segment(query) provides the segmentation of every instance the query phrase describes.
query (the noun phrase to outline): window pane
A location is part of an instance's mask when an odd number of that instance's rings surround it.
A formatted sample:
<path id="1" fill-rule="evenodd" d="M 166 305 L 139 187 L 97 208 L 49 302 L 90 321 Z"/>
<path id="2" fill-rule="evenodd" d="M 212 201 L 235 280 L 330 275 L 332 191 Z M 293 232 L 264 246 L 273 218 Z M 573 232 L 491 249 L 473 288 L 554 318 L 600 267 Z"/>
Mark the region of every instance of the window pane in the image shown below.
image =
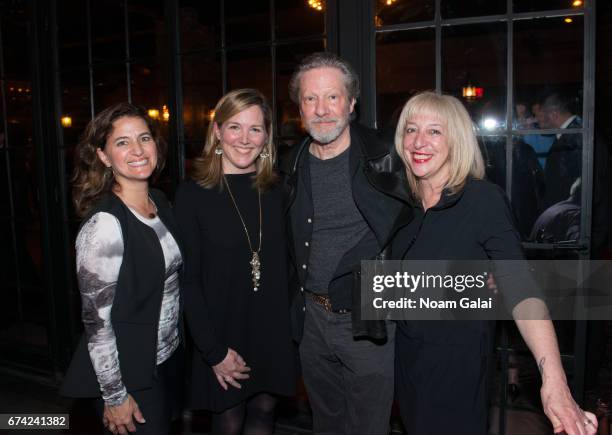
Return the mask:
<path id="1" fill-rule="evenodd" d="M 127 101 L 127 88 L 126 69 L 125 64 L 116 64 L 112 65 L 102 65 L 95 67 L 93 72 L 94 90 L 94 95 L 95 111 L 97 113 L 109 106 L 123 101 Z"/>
<path id="2" fill-rule="evenodd" d="M 560 125 L 551 124 L 539 109 L 550 93 L 563 94 L 565 99 L 572 101 L 570 110 L 575 114 L 582 114 L 581 99 L 583 84 L 583 17 L 574 17 L 574 21 L 568 25 L 562 18 L 551 18 L 527 20 L 515 22 L 514 39 L 514 99 L 516 103 L 514 124 L 518 128 L 559 128 Z"/>
<path id="3" fill-rule="evenodd" d="M 14 148 L 31 146 L 32 142 L 33 121 L 31 83 L 28 81 L 16 81 L 8 80 L 7 107 L 8 135 L 7 139 L 9 147 Z"/>
<path id="4" fill-rule="evenodd" d="M 168 44 L 165 21 L 164 6 L 163 0 L 128 0 L 128 13 L 130 52 L 131 58 L 154 58 L 165 61 Z"/>
<path id="5" fill-rule="evenodd" d="M 514 136 L 513 141 L 512 184 L 512 203 L 515 219 L 520 234 L 523 240 L 530 240 L 530 236 L 534 224 L 537 218 L 544 209 L 545 193 L 545 188 L 544 171 L 537 154 L 533 147 L 529 143 L 529 137 L 525 136 Z"/>
<path id="6" fill-rule="evenodd" d="M 545 10 L 574 9 L 580 9 L 586 2 L 586 0 L 580 0 L 582 4 L 574 6 L 574 0 L 540 0 L 536 1 L 530 0 L 513 0 L 513 8 L 514 12 L 544 11 Z"/>
<path id="7" fill-rule="evenodd" d="M 487 131 L 494 131 L 505 127 L 506 121 L 506 55 L 507 25 L 503 23 L 487 23 L 443 28 L 442 38 L 442 87 L 444 92 L 455 96 L 463 100 L 470 114 L 480 129 Z M 473 89 L 471 96 L 464 96 L 464 89 Z"/>
<path id="8" fill-rule="evenodd" d="M 271 102 L 272 92 L 272 64 L 269 46 L 260 48 L 245 50 L 235 50 L 227 53 L 228 85 L 229 90 L 240 88 L 254 88 L 259 90 L 267 97 L 269 102 Z"/>
<path id="9" fill-rule="evenodd" d="M 278 136 L 282 138 L 286 138 L 285 142 L 291 143 L 303 133 L 298 107 L 290 98 L 288 88 L 290 79 L 296 67 L 304 57 L 314 52 L 324 51 L 324 45 L 323 41 L 315 41 L 306 43 L 287 45 L 282 45 L 277 47 L 276 55 L 277 105 L 277 115 L 276 119 Z"/>
<path id="10" fill-rule="evenodd" d="M 506 138 L 502 136 L 480 136 L 478 140 L 486 166 L 486 178 L 493 183 L 495 183 L 505 191 L 506 185 Z"/>
<path id="11" fill-rule="evenodd" d="M 572 187 L 576 182 L 580 180 L 582 163 L 582 134 L 568 134 L 557 135 L 547 155 L 544 171 L 546 187 L 545 204 L 548 207 L 557 203 L 568 200 L 573 191 Z M 577 118 L 572 121 L 572 126 L 578 127 L 582 125 L 581 120 Z"/>
<path id="12" fill-rule="evenodd" d="M 92 53 L 94 62 L 113 60 L 121 60 L 126 58 L 125 27 L 124 4 L 125 0 L 97 0 L 90 1 L 92 34 Z"/>
<path id="13" fill-rule="evenodd" d="M 489 15 L 504 14 L 506 13 L 506 0 L 474 0 L 467 2 L 463 0 L 441 0 L 441 12 L 442 18 L 446 19 L 481 16 Z"/>
<path id="14" fill-rule="evenodd" d="M 221 47 L 219 0 L 214 0 L 203 2 L 200 0 L 181 0 L 179 4 L 179 12 L 181 39 L 181 51 L 185 52 L 202 49 L 212 50 Z"/>
<path id="15" fill-rule="evenodd" d="M 435 88 L 435 34 L 434 29 L 423 29 L 397 32 L 381 33 L 376 35 L 377 93 L 377 125 L 385 130 L 394 131 L 401 109 L 409 97 L 420 91 Z"/>
<path id="16" fill-rule="evenodd" d="M 153 118 L 159 121 L 160 132 L 163 138 L 168 138 L 168 126 L 171 115 L 168 104 L 167 89 L 168 82 L 166 74 L 167 70 L 165 66 L 145 63 L 136 63 L 131 65 L 132 95 L 132 99 L 133 103 L 145 107 Z"/>
<path id="17" fill-rule="evenodd" d="M 249 43 L 257 41 L 265 41 L 270 39 L 270 19 L 269 0 L 251 0 L 248 2 L 225 1 L 225 8 L 226 40 L 226 45 L 232 45 L 244 43 Z"/>
<path id="18" fill-rule="evenodd" d="M 186 55 L 182 55 L 183 95 L 183 119 L 185 130 L 185 138 L 186 142 L 198 139 L 204 139 L 210 118 L 216 104 L 222 95 L 222 85 L 221 62 L 218 54 L 213 52 Z"/>
<path id="19" fill-rule="evenodd" d="M 582 148 L 582 134 L 564 134 L 554 143 L 548 155 L 544 172 L 545 190 L 543 211 L 536 219 L 529 236 L 530 241 L 546 243 L 556 243 L 574 241 L 579 240 L 581 205 L 581 177 L 579 177 Z"/>
<path id="20" fill-rule="evenodd" d="M 320 11 L 312 7 L 305 0 L 286 0 L 284 1 L 275 3 L 275 11 L 276 17 L 275 21 L 276 27 L 276 39 L 289 38 L 325 33 L 325 14 L 324 10 Z"/>
<path id="21" fill-rule="evenodd" d="M 0 279 L 2 279 L 3 287 L 3 295 L 6 294 L 4 290 L 7 286 L 15 285 L 17 279 L 16 275 L 17 267 L 15 261 L 16 257 L 13 246 L 13 240 L 11 222 L 8 217 L 0 217 L 0 233 L 2 237 L 3 243 L 0 244 L 0 258 L 1 262 L 0 269 Z M 2 153 L 0 157 L 4 160 L 6 154 Z M 11 310 L 15 309 L 14 305 Z"/>
<path id="22" fill-rule="evenodd" d="M 434 0 L 418 0 L 409 2 L 392 0 L 376 0 L 375 13 L 375 26 L 378 27 L 390 25 L 416 22 L 423 21 L 433 20 L 435 8 Z"/>
<path id="23" fill-rule="evenodd" d="M 3 131 L 0 135 L 0 201 L 3 205 L 0 217 L 8 217 L 10 214 L 9 200 L 10 202 L 8 171 L 6 170 L 7 166 L 8 151 L 4 142 L 5 138 Z M 3 249 L 8 248 L 10 237 L 6 236 L 6 232 L 8 231 L 8 223 L 0 230 L 0 234 L 3 234 L 2 241 Z"/>
<path id="24" fill-rule="evenodd" d="M 62 130 L 64 137 L 64 146 L 68 146 L 76 144 L 80 135 L 91 118 L 90 84 L 88 70 L 74 70 L 60 73 L 60 78 L 62 97 L 62 112 L 61 116 L 70 118 L 70 123 L 64 122 L 62 125 Z"/>
<path id="25" fill-rule="evenodd" d="M 164 120 L 162 108 L 168 105 L 167 90 L 168 82 L 166 65 L 139 62 L 131 65 L 132 95 L 132 100 L 135 104 L 143 106 L 147 108 L 156 109 L 159 111 L 159 119 Z"/>
<path id="26" fill-rule="evenodd" d="M 60 68 L 67 68 L 79 66 L 86 66 L 88 63 L 87 31 L 86 6 L 86 1 L 80 0 L 63 0 L 57 4 L 57 8 L 59 55 Z"/>
<path id="27" fill-rule="evenodd" d="M 5 75 L 10 78 L 23 80 L 24 77 L 30 77 L 29 38 L 30 33 L 27 20 L 30 19 L 27 9 L 22 5 L 10 9 L 6 14 L 3 9 L 2 18 L 2 30 L 4 65 Z"/>
<path id="28" fill-rule="evenodd" d="M 31 215 L 27 217 L 27 221 L 20 219 L 17 220 L 16 225 L 17 247 L 18 253 L 19 269 L 21 284 L 25 286 L 38 287 L 42 284 L 43 278 L 43 273 L 40 217 L 38 208 L 30 203 L 31 210 L 27 210 Z"/>
<path id="29" fill-rule="evenodd" d="M 18 291 L 15 284 L 11 283 L 3 287 L 3 302 L 0 306 L 0 343 L 2 343 L 0 347 L 3 351 L 3 356 L 9 355 L 6 344 L 1 342 L 8 340 L 17 340 L 19 333 L 18 325 L 19 319 Z M 15 268 L 11 270 L 14 272 Z"/>

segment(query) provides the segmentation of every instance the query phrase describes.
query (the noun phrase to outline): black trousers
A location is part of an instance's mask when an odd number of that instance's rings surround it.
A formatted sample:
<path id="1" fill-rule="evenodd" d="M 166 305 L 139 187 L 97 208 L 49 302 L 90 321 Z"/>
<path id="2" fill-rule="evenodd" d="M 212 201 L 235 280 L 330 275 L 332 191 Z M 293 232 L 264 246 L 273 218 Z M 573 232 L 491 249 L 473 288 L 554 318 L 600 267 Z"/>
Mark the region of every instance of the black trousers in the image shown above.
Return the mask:
<path id="1" fill-rule="evenodd" d="M 433 343 L 407 337 L 399 331 L 396 337 L 396 393 L 402 419 L 408 435 L 437 435 L 449 433 L 456 435 L 486 435 L 488 428 L 488 390 L 491 353 L 484 344 L 461 344 Z"/>
<path id="2" fill-rule="evenodd" d="M 172 420 L 178 416 L 182 410 L 184 354 L 183 346 L 181 344 L 168 360 L 157 366 L 157 374 L 150 388 L 136 391 L 128 391 L 137 403 L 146 421 L 143 425 L 134 420 L 138 435 L 169 435 Z M 104 403 L 103 399 L 97 399 L 96 404 L 96 409 L 101 419 L 103 415 Z M 105 427 L 104 434 L 112 434 Z"/>
<path id="3" fill-rule="evenodd" d="M 375 343 L 366 339 L 354 339 L 352 332 L 351 314 L 338 314 L 325 311 L 323 307 L 307 296 L 306 303 L 306 314 L 303 339 L 300 345 L 300 354 L 304 380 L 313 414 L 313 434 L 340 435 L 387 435 L 389 431 L 389 424 L 393 394 L 393 371 L 395 324 L 388 324 L 388 339 L 383 343 Z"/>

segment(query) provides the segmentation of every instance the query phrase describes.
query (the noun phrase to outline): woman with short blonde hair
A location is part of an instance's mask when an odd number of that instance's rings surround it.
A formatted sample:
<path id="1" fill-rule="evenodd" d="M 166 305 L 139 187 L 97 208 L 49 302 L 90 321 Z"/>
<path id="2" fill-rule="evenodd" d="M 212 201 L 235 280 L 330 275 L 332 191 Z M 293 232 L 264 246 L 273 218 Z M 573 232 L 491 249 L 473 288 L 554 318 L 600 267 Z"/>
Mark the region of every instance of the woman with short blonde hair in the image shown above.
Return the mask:
<path id="1" fill-rule="evenodd" d="M 445 186 L 452 192 L 457 192 L 463 187 L 468 177 L 476 179 L 483 179 L 485 175 L 485 165 L 474 132 L 474 126 L 468 112 L 460 101 L 449 95 L 442 95 L 431 92 L 423 92 L 416 95 L 407 102 L 400 115 L 395 136 L 395 146 L 396 150 L 406 166 L 406 161 L 402 151 L 405 126 L 408 119 L 418 114 L 427 113 L 437 116 L 445 120 L 448 131 L 449 161 L 449 171 L 451 175 Z M 407 176 L 410 188 L 415 196 L 419 196 L 418 179 L 408 169 Z"/>
<path id="2" fill-rule="evenodd" d="M 501 291 L 505 305 L 510 307 L 519 330 L 538 363 L 542 378 L 541 394 L 544 411 L 551 421 L 555 433 L 565 430 L 569 434 L 595 434 L 597 426 L 596 416 L 580 409 L 571 396 L 561 362 L 554 328 L 542 301 L 531 295 L 529 274 L 518 232 L 515 228 L 508 200 L 500 188 L 484 179 L 484 165 L 469 115 L 463 105 L 455 97 L 425 92 L 413 97 L 407 102 L 401 114 L 395 136 L 395 147 L 405 165 L 413 202 L 405 214 L 413 219 L 398 219 L 391 249 L 393 259 L 404 260 L 480 261 L 493 264 L 497 285 Z M 404 426 L 411 435 L 441 434 L 484 435 L 488 433 L 488 374 L 493 358 L 494 323 L 486 320 L 423 321 L 405 320 L 397 323 L 396 344 L 396 393 Z M 538 319 L 522 317 L 525 308 L 542 314 Z M 440 419 L 440 409 L 445 415 Z"/>

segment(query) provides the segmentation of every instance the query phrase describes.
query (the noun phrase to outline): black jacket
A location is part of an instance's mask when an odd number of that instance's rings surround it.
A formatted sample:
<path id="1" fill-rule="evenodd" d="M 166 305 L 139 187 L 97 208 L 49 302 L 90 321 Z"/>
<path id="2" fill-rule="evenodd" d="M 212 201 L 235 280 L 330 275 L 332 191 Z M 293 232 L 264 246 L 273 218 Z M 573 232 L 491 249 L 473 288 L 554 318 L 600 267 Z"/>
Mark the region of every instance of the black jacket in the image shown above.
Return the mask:
<path id="1" fill-rule="evenodd" d="M 382 142 L 374 130 L 352 123 L 350 127 L 351 144 L 349 154 L 349 168 L 352 181 L 352 194 L 357 207 L 377 239 L 375 247 L 364 238 L 343 255 L 331 280 L 328 291 L 333 309 L 352 309 L 353 335 L 383 340 L 386 336 L 385 322 L 362 321 L 359 315 L 360 261 L 385 257 L 385 248 L 389 242 L 393 225 L 408 196 L 402 163 L 390 145 Z M 305 306 L 303 293 L 307 270 L 301 266 L 308 264 L 312 228 L 313 206 L 310 190 L 311 186 L 308 153 L 312 137 L 307 137 L 292 150 L 280 167 L 285 182 L 284 209 L 286 218 L 292 268 L 290 275 L 292 322 L 294 339 L 299 342 L 302 336 Z"/>
<path id="2" fill-rule="evenodd" d="M 158 326 L 164 288 L 166 267 L 162 249 L 157 235 L 153 229 L 137 219 L 122 201 L 115 194 L 109 194 L 92 210 L 84 221 L 98 212 L 107 212 L 116 217 L 120 223 L 124 245 L 124 252 L 111 313 L 112 322 L 116 338 L 122 380 L 128 392 L 150 387 L 155 374 Z M 100 387 L 88 353 L 86 337 L 84 333 L 79 342 L 60 392 L 63 396 L 74 397 L 101 397 Z M 161 191 L 151 190 L 150 194 L 157 207 L 159 217 L 178 243 L 173 216 L 169 204 Z M 178 325 L 181 333 L 182 323 Z"/>
<path id="3" fill-rule="evenodd" d="M 576 134 L 564 133 L 558 138 L 552 144 L 547 157 L 545 171 L 546 193 L 546 202 L 545 206 L 548 207 L 558 202 L 563 201 L 568 198 L 572 184 L 581 176 L 582 160 L 582 134 Z M 581 120 L 577 117 L 567 127 L 568 129 L 581 128 L 582 124 Z"/>

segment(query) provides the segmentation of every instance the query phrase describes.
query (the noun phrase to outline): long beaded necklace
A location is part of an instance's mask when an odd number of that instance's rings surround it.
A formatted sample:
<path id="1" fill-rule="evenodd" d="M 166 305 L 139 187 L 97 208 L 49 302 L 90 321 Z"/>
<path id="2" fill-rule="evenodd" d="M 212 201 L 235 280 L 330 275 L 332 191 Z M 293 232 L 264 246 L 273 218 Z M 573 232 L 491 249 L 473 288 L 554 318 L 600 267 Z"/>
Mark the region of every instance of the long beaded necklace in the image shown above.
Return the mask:
<path id="1" fill-rule="evenodd" d="M 251 253 L 251 259 L 249 263 L 251 267 L 251 276 L 253 287 L 253 291 L 258 291 L 260 282 L 261 272 L 260 254 L 262 245 L 262 216 L 261 197 L 261 193 L 258 188 L 259 218 L 259 245 L 257 250 L 254 250 L 250 238 L 244 219 L 238 207 L 227 180 L 224 174 L 223 178 L 224 182 L 235 209 L 242 223 Z"/>

